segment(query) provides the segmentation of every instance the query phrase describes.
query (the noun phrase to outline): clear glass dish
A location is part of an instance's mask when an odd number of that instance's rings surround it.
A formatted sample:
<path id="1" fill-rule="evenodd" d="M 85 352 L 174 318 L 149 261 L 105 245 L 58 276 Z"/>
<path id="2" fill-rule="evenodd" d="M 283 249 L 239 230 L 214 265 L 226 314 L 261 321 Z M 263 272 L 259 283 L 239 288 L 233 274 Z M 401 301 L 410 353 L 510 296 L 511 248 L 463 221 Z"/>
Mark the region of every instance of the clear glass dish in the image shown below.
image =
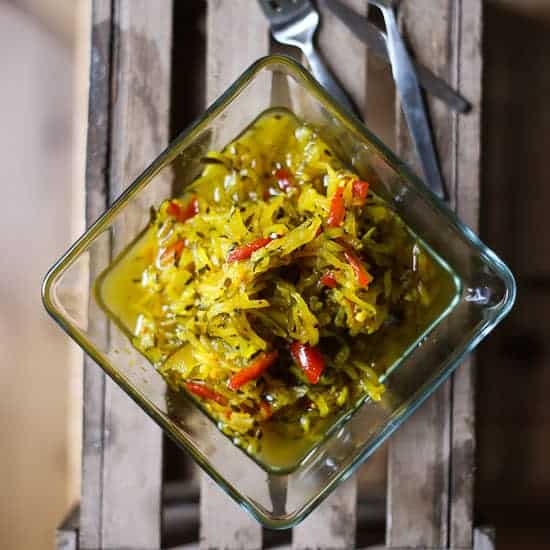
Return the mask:
<path id="1" fill-rule="evenodd" d="M 342 481 L 347 478 L 435 390 L 509 311 L 516 295 L 513 275 L 497 256 L 407 169 L 363 124 L 346 114 L 322 89 L 303 67 L 290 58 L 272 55 L 256 62 L 188 129 L 171 144 L 47 273 L 43 286 L 43 298 L 46 309 L 63 329 L 239 504 L 268 528 L 288 528 L 300 522 Z M 142 355 L 133 349 L 126 335 L 98 306 L 95 293 L 90 288 L 90 307 L 94 313 L 94 323 L 89 325 L 86 316 L 74 307 L 73 278 L 93 260 L 96 273 L 103 272 L 148 223 L 148 208 L 179 192 L 201 172 L 200 158 L 209 150 L 220 150 L 265 110 L 282 106 L 321 129 L 324 140 L 361 176 L 368 177 L 374 190 L 391 204 L 411 229 L 456 276 L 457 293 L 452 303 L 431 327 L 392 367 L 385 376 L 386 392 L 381 402 L 366 401 L 336 424 L 295 469 L 283 472 L 269 472 L 232 443 L 199 408 L 189 402 L 174 419 L 168 408 L 166 383 Z M 108 330 L 97 330 L 98 324 Z"/>

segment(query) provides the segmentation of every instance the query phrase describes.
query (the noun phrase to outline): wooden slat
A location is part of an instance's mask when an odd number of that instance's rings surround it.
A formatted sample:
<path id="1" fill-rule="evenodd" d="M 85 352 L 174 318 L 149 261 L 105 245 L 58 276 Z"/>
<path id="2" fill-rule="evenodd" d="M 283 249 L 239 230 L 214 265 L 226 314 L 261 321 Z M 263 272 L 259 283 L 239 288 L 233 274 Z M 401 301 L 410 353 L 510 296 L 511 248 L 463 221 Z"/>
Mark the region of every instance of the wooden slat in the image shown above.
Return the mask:
<path id="1" fill-rule="evenodd" d="M 474 440 L 473 427 L 473 393 L 472 362 L 461 367 L 454 380 L 444 385 L 399 431 L 391 441 L 389 459 L 388 516 L 387 540 L 390 547 L 445 547 L 470 548 L 472 544 L 472 497 Z M 431 120 L 438 148 L 443 176 L 450 196 L 450 203 L 467 223 L 477 226 L 479 191 L 479 117 L 481 81 L 480 20 L 481 0 L 471 0 L 450 3 L 440 0 L 425 4 L 409 0 L 399 4 L 407 38 L 417 58 L 432 68 L 435 73 L 448 80 L 472 101 L 473 112 L 458 119 L 436 100 L 429 100 Z M 398 152 L 418 170 L 418 165 L 403 117 L 398 113 L 397 136 Z"/>
<path id="2" fill-rule="evenodd" d="M 450 408 L 451 388 L 448 382 L 417 411 L 394 436 L 389 448 L 387 535 L 387 544 L 391 547 L 447 547 L 448 525 L 450 430 Z M 439 0 L 427 4 L 406 0 L 400 4 L 400 16 L 407 37 L 416 57 L 444 78 L 448 78 L 451 40 L 449 34 L 452 17 L 449 1 Z M 453 130 L 451 114 L 444 106 L 430 99 L 429 103 L 432 126 L 439 153 L 441 170 L 448 192 L 454 184 L 452 154 Z M 420 173 L 419 166 L 406 124 L 398 105 L 396 136 L 398 154 Z"/>
<path id="3" fill-rule="evenodd" d="M 112 119 L 110 185 L 110 200 L 114 200 L 168 143 L 169 123 L 172 23 L 172 0 L 152 3 L 146 0 L 117 0 L 114 5 L 113 80 L 115 95 L 112 99 Z M 102 539 L 105 548 L 160 548 L 162 473 L 162 432 L 127 396 L 114 382 L 108 380 L 105 389 L 105 440 L 103 464 Z M 113 254 L 118 254 L 148 222 L 150 204 L 132 206 L 132 211 L 125 214 L 124 221 L 117 226 L 113 244 Z M 156 203 L 170 194 L 170 181 L 163 185 L 155 184 L 156 197 L 148 196 L 148 200 Z M 125 336 L 119 333 L 111 335 L 110 345 L 123 350 Z"/>
<path id="4" fill-rule="evenodd" d="M 229 2 L 222 0 L 209 0 L 207 15 L 207 79 L 206 92 L 208 105 L 215 100 L 249 65 L 259 58 L 269 53 L 269 33 L 268 24 L 257 2 L 250 2 L 246 0 L 233 0 Z"/>
<path id="5" fill-rule="evenodd" d="M 450 385 L 446 384 L 418 410 L 395 435 L 390 443 L 389 452 L 387 531 L 387 545 L 392 548 L 413 547 L 444 547 L 447 543 L 449 432 Z"/>
<path id="6" fill-rule="evenodd" d="M 78 550 L 78 538 L 79 516 L 80 512 L 78 506 L 75 506 L 69 513 L 57 530 L 56 535 L 55 546 L 56 550 Z"/>
<path id="7" fill-rule="evenodd" d="M 111 0 L 94 0 L 92 11 L 92 50 L 90 70 L 89 111 L 88 122 L 86 179 L 86 223 L 89 227 L 108 206 L 109 124 L 109 106 L 111 89 L 110 74 L 110 61 L 112 32 L 111 19 Z M 79 539 L 79 546 L 83 549 L 101 548 L 101 517 L 103 440 L 103 419 L 105 374 L 87 354 L 84 358 L 82 491 Z M 95 301 L 90 299 L 88 315 L 88 331 L 95 342 L 103 342 L 106 348 L 107 336 L 107 325 Z M 90 281 L 94 281 L 99 274 L 100 266 L 105 265 L 110 257 L 110 251 L 106 242 L 100 247 L 95 247 L 90 255 L 89 270 Z"/>
<path id="8" fill-rule="evenodd" d="M 317 549 L 328 550 L 347 549 L 355 547 L 357 496 L 357 483 L 355 477 L 351 477 L 331 495 L 307 518 L 293 530 L 292 548 L 296 550 Z"/>
<path id="9" fill-rule="evenodd" d="M 496 539 L 495 532 L 494 528 L 488 527 L 480 527 L 474 529 L 473 544 L 473 550 L 495 550 L 496 544 Z"/>
<path id="10" fill-rule="evenodd" d="M 471 548 L 473 544 L 474 478 L 475 460 L 475 364 L 475 358 L 471 357 L 464 362 L 453 376 L 452 383 L 453 400 L 451 413 L 452 417 L 450 491 L 450 511 L 449 540 L 452 548 Z"/>
<path id="11" fill-rule="evenodd" d="M 258 3 L 247 0 L 209 0 L 207 18 L 207 104 L 211 103 L 257 58 L 267 54 L 269 50 L 269 35 L 267 22 L 260 10 Z M 241 509 L 217 486 L 205 474 L 201 474 L 201 485 L 200 544 L 203 549 L 227 550 L 240 549 L 246 550 L 260 548 L 262 544 L 262 528 L 257 522 Z"/>
<path id="12" fill-rule="evenodd" d="M 331 495 L 304 522 L 293 529 L 293 539 L 292 546 L 295 550 L 310 549 L 345 549 L 354 547 L 356 530 L 357 484 L 355 477 L 352 477 Z M 367 50 L 363 43 L 350 34 L 349 30 L 328 10 L 322 9 L 322 24 L 318 38 L 318 44 L 327 63 L 364 117 L 366 113 L 367 93 Z M 363 0 L 345 0 L 347 4 L 358 12 L 366 15 L 367 5 Z M 335 37 L 345 37 L 345 40 L 335 40 Z"/>
<path id="13" fill-rule="evenodd" d="M 462 0 L 455 14 L 455 23 L 457 30 L 458 54 L 456 80 L 457 87 L 472 103 L 472 111 L 468 116 L 458 117 L 457 123 L 456 168 L 456 178 L 459 183 L 456 198 L 456 209 L 460 218 L 476 231 L 478 229 L 481 173 L 481 140 L 480 136 L 482 97 L 482 43 L 483 21 L 482 4 L 480 0 Z M 454 548 L 468 548 L 472 546 L 474 495 L 475 439 L 475 365 L 474 358 L 469 358 L 453 376 L 452 445 L 450 524 L 450 545 Z"/>
<path id="14" fill-rule="evenodd" d="M 171 0 L 155 3 L 133 0 L 94 0 L 93 7 L 92 51 L 88 142 L 87 183 L 87 224 L 91 223 L 107 206 L 162 149 L 168 142 L 171 38 Z M 160 431 L 113 382 L 107 381 L 101 370 L 87 358 L 85 372 L 82 512 L 79 544 L 81 548 L 160 548 L 161 461 L 162 444 Z M 135 236 L 135 227 L 118 227 L 113 251 L 106 246 L 95 249 L 90 259 L 90 279 L 97 278 L 99 267 L 106 264 L 111 255 Z M 108 341 L 108 328 L 92 299 L 89 312 L 89 328 L 98 340 Z M 135 224 L 142 224 L 146 217 L 136 214 Z"/>
<path id="15" fill-rule="evenodd" d="M 366 121 L 367 85 L 367 73 L 368 69 L 367 56 L 367 49 L 362 41 L 356 38 L 342 22 L 327 8 L 321 7 L 321 22 L 317 42 L 323 57 L 363 117 Z M 360 14 L 367 15 L 367 3 L 361 0 L 343 0 L 343 2 Z"/>

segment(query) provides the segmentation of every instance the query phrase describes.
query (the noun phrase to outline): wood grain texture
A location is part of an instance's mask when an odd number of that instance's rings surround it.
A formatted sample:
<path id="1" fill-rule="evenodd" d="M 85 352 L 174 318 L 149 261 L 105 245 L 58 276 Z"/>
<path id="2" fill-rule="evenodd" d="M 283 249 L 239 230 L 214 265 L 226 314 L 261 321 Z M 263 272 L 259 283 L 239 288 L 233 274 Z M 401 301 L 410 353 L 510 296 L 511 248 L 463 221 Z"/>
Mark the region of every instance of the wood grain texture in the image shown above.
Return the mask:
<path id="1" fill-rule="evenodd" d="M 269 54 L 269 32 L 268 23 L 257 2 L 251 2 L 247 0 L 233 0 L 229 3 L 225 0 L 209 0 L 207 15 L 207 79 L 206 92 L 208 104 L 218 97 L 246 68 L 260 57 Z"/>
<path id="2" fill-rule="evenodd" d="M 473 536 L 473 550 L 495 550 L 496 544 L 496 539 L 495 532 L 494 528 L 486 527 L 480 527 L 474 529 Z"/>
<path id="3" fill-rule="evenodd" d="M 327 64 L 366 121 L 367 85 L 367 73 L 368 69 L 367 48 L 331 11 L 320 5 L 321 19 L 320 26 L 317 35 L 317 43 Z M 359 14 L 367 15 L 367 3 L 361 0 L 341 0 Z"/>
<path id="4" fill-rule="evenodd" d="M 293 529 L 292 547 L 296 550 L 315 549 L 346 549 L 354 547 L 356 531 L 357 485 L 357 477 L 353 476 L 337 489 L 302 523 Z M 362 115 L 366 118 L 367 90 L 367 71 L 368 67 L 367 50 L 363 43 L 353 36 L 339 20 L 327 9 L 321 9 L 322 25 L 318 33 L 318 44 L 322 51 L 323 57 Z M 345 3 L 358 12 L 367 15 L 367 4 L 360 0 L 345 0 Z M 334 37 L 346 37 L 338 41 Z"/>
<path id="5" fill-rule="evenodd" d="M 413 547 L 444 547 L 447 543 L 448 481 L 449 463 L 450 385 L 447 383 L 441 388 L 404 424 L 391 440 L 389 449 L 387 531 L 387 545 L 392 548 Z"/>
<path id="6" fill-rule="evenodd" d="M 113 82 L 110 175 L 110 197 L 111 203 L 168 144 L 172 29 L 172 0 L 151 3 L 146 0 L 116 0 L 113 12 Z M 102 540 L 104 548 L 154 549 L 160 547 L 161 494 L 162 490 L 162 432 L 128 397 L 113 381 L 107 380 L 105 388 L 105 430 L 103 463 Z M 117 223 L 113 237 L 113 254 L 118 254 L 147 223 L 151 201 L 156 203 L 170 194 L 170 181 L 161 184 L 155 183 L 155 196 L 148 194 L 147 204 L 133 203 L 125 212 L 123 222 Z M 111 333 L 110 348 L 120 348 L 125 344 L 116 340 L 125 338 L 119 331 Z"/>
<path id="7" fill-rule="evenodd" d="M 456 38 L 457 42 L 456 85 L 459 90 L 472 103 L 472 112 L 467 116 L 456 117 L 456 174 L 457 188 L 455 206 L 459 217 L 477 232 L 479 224 L 479 214 L 481 171 L 481 118 L 482 96 L 482 51 L 483 11 L 481 0 L 461 0 L 457 5 L 455 13 Z M 466 360 L 453 376 L 453 396 L 451 453 L 452 459 L 450 484 L 450 545 L 454 548 L 468 548 L 472 547 L 474 498 L 475 442 L 475 357 Z"/>
<path id="8" fill-rule="evenodd" d="M 78 506 L 75 506 L 69 513 L 57 530 L 56 529 L 55 546 L 56 550 L 78 550 L 78 532 L 80 511 Z"/>
<path id="9" fill-rule="evenodd" d="M 387 530 L 387 543 L 389 547 L 446 547 L 448 540 L 451 387 L 450 383 L 446 383 L 404 424 L 391 440 L 389 450 Z M 404 34 L 417 60 L 429 67 L 440 77 L 448 79 L 451 73 L 452 36 L 450 3 L 443 0 L 426 3 L 420 3 L 407 0 L 400 3 L 400 20 Z M 454 197 L 454 132 L 452 115 L 439 101 L 429 98 L 427 103 L 443 179 L 450 197 Z M 396 127 L 397 152 L 417 173 L 422 174 L 404 117 L 397 100 Z"/>
<path id="10" fill-rule="evenodd" d="M 473 364 L 470 360 L 456 374 L 453 381 L 446 383 L 399 431 L 391 441 L 389 459 L 388 516 L 387 540 L 390 547 L 437 547 L 472 548 L 472 506 L 474 445 Z M 427 4 L 409 1 L 401 2 L 400 16 L 405 35 L 417 59 L 432 68 L 435 73 L 447 80 L 472 102 L 472 112 L 466 116 L 453 115 L 438 100 L 428 99 L 428 105 L 443 176 L 452 206 L 466 223 L 476 228 L 479 204 L 479 159 L 481 67 L 480 35 L 481 31 L 481 2 L 477 0 L 450 3 L 443 0 Z M 419 172 L 418 164 L 405 122 L 399 109 L 397 116 L 397 151 Z"/>
<path id="11" fill-rule="evenodd" d="M 171 2 L 165 1 L 154 6 L 146 2 L 95 0 L 93 4 L 92 55 L 91 65 L 87 171 L 87 224 L 93 222 L 109 203 L 166 145 L 168 136 L 168 109 L 170 82 Z M 160 430 L 116 387 L 88 357 L 85 362 L 83 469 L 82 507 L 79 545 L 80 549 L 114 548 L 158 548 L 160 544 L 161 444 Z M 97 340 L 108 342 L 108 327 L 92 299 L 89 310 L 89 329 Z M 95 248 L 90 260 L 90 279 L 95 280 L 100 266 L 105 265 L 113 253 L 106 240 L 103 248 Z M 114 242 L 115 250 L 134 234 L 129 226 L 126 233 L 119 231 Z M 112 56 L 116 51 L 117 63 L 115 68 Z"/>
<path id="12" fill-rule="evenodd" d="M 108 181 L 110 126 L 109 120 L 111 91 L 110 75 L 112 30 L 111 19 L 111 0 L 94 0 L 92 10 L 92 34 L 87 145 L 86 180 L 86 226 L 91 225 L 108 206 Z M 96 549 L 102 547 L 101 526 L 102 474 L 103 462 L 104 400 L 105 373 L 86 353 L 84 357 L 83 394 L 82 491 L 80 519 L 79 542 L 80 549 Z M 90 300 L 88 311 L 88 330 L 94 341 L 101 342 L 107 347 L 108 331 L 107 323 L 99 312 L 95 300 Z M 109 261 L 110 253 L 107 241 L 100 247 L 95 247 L 90 255 L 89 266 L 90 281 L 94 281 L 99 274 L 100 267 Z"/>
<path id="13" fill-rule="evenodd" d="M 242 509 L 228 496 L 205 474 L 201 474 L 200 523 L 200 548 L 204 550 L 258 550 L 262 548 L 262 526 Z"/>
<path id="14" fill-rule="evenodd" d="M 316 510 L 297 527 L 293 529 L 292 549 L 297 550 L 343 550 L 355 547 L 357 495 L 357 479 L 353 476 L 335 490 L 326 500 L 322 502 Z"/>
<path id="15" fill-rule="evenodd" d="M 255 60 L 269 52 L 269 37 L 268 24 L 260 9 L 258 3 L 247 0 L 209 0 L 207 15 L 207 84 L 206 89 L 207 105 L 214 100 Z M 214 483 L 205 474 L 201 474 L 200 548 L 204 549 L 221 550 L 249 550 L 262 548 L 262 526 L 240 508 Z"/>

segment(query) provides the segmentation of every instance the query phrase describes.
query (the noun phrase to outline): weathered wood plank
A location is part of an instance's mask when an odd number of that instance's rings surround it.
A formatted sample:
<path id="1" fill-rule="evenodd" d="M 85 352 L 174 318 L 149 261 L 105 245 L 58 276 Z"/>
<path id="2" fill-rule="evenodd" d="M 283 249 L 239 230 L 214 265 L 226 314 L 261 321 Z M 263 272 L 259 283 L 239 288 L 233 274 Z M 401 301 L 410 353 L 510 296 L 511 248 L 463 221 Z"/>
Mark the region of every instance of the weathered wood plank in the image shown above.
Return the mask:
<path id="1" fill-rule="evenodd" d="M 495 550 L 496 544 L 496 537 L 494 528 L 490 527 L 480 527 L 474 529 L 473 544 L 473 550 Z"/>
<path id="2" fill-rule="evenodd" d="M 78 532 L 80 511 L 78 506 L 75 506 L 70 512 L 56 531 L 56 536 L 55 545 L 56 550 L 78 550 Z"/>
<path id="3" fill-rule="evenodd" d="M 113 60 L 112 73 L 114 94 L 111 100 L 111 143 L 109 195 L 111 203 L 168 143 L 172 28 L 172 0 L 165 0 L 153 4 L 144 0 L 115 0 L 113 12 Z M 105 385 L 101 525 L 103 548 L 120 548 L 151 549 L 160 547 L 162 472 L 162 437 L 160 429 L 137 407 L 114 382 L 108 380 Z M 136 205 L 126 212 L 123 222 L 117 225 L 113 240 L 113 255 L 117 253 L 129 243 L 147 222 L 149 205 Z M 170 181 L 162 185 L 154 184 L 159 201 L 170 193 Z M 111 348 L 122 347 L 125 343 L 117 341 L 124 336 L 111 333 L 110 344 Z"/>
<path id="4" fill-rule="evenodd" d="M 462 0 L 455 14 L 455 25 L 457 29 L 457 61 L 456 84 L 458 89 L 472 104 L 471 114 L 457 118 L 456 173 L 458 188 L 456 196 L 456 209 L 460 218 L 476 231 L 478 229 L 481 174 L 481 138 L 480 134 L 482 98 L 482 51 L 483 9 L 481 0 Z M 453 396 L 451 452 L 452 454 L 450 498 L 450 546 L 454 548 L 470 548 L 476 542 L 472 541 L 473 525 L 475 449 L 475 359 L 472 357 L 463 364 L 453 377 Z"/>
<path id="5" fill-rule="evenodd" d="M 452 383 L 453 401 L 451 413 L 452 417 L 450 491 L 450 516 L 449 535 L 451 548 L 472 548 L 473 526 L 475 450 L 475 358 L 471 357 L 464 362 L 453 376 Z"/>
<path id="6" fill-rule="evenodd" d="M 111 14 L 111 0 L 94 0 L 92 11 L 92 23 L 89 106 L 87 142 L 86 184 L 86 225 L 91 225 L 108 206 L 109 120 L 111 90 L 110 73 L 110 60 L 112 35 Z M 79 538 L 79 546 L 83 549 L 101 548 L 101 512 L 104 418 L 103 414 L 105 374 L 89 356 L 84 355 L 83 395 L 83 424 L 82 493 Z M 106 345 L 108 334 L 107 323 L 99 312 L 95 300 L 89 300 L 88 331 L 93 339 Z M 90 281 L 94 281 L 99 274 L 99 266 L 105 265 L 111 255 L 106 241 L 102 247 L 95 247 L 90 255 L 89 268 Z"/>
<path id="7" fill-rule="evenodd" d="M 357 480 L 353 476 L 324 501 L 304 522 L 293 529 L 293 538 L 292 547 L 297 550 L 308 549 L 345 549 L 355 547 L 357 496 Z M 325 60 L 360 112 L 366 117 L 367 89 L 367 73 L 368 67 L 367 50 L 364 44 L 351 34 L 344 24 L 340 21 L 327 9 L 321 9 L 322 24 L 318 36 L 318 43 Z M 347 4 L 359 13 L 367 14 L 367 4 L 361 0 L 346 0 Z M 345 37 L 345 40 L 335 40 L 335 37 Z"/>
<path id="8" fill-rule="evenodd" d="M 450 443 L 450 408 L 451 388 L 448 382 L 435 393 L 395 435 L 390 443 L 388 480 L 387 544 L 391 547 L 442 547 L 447 545 L 448 529 L 449 467 Z M 452 43 L 449 36 L 451 16 L 448 2 L 438 1 L 428 4 L 407 1 L 400 3 L 400 18 L 407 38 L 417 58 L 444 79 L 449 77 L 449 48 Z M 451 116 L 444 106 L 433 100 L 428 100 L 429 110 L 443 178 L 450 196 L 454 197 L 453 159 L 452 154 L 453 132 Z M 421 173 L 405 120 L 398 105 L 396 139 L 398 152 L 417 172 Z"/>
<path id="9" fill-rule="evenodd" d="M 307 518 L 293 530 L 292 549 L 297 550 L 313 550 L 317 549 L 328 550 L 347 549 L 355 547 L 357 494 L 357 483 L 355 477 L 351 477 L 331 495 Z"/>
<path id="10" fill-rule="evenodd" d="M 391 441 L 389 461 L 388 514 L 388 547 L 444 547 L 450 542 L 452 547 L 471 547 L 472 472 L 473 460 L 473 382 L 471 378 L 472 366 L 468 363 L 457 373 L 454 385 L 447 382 L 404 426 Z M 479 23 L 472 20 L 480 16 L 480 1 L 450 3 L 443 0 L 426 4 L 407 1 L 401 3 L 400 14 L 407 38 L 417 58 L 440 76 L 447 79 L 473 102 L 473 113 L 458 119 L 436 100 L 430 99 L 428 103 L 443 176 L 452 205 L 467 223 L 477 225 L 479 190 L 479 118 L 480 76 Z M 397 136 L 398 152 L 418 171 L 418 165 L 403 117 L 398 111 Z M 466 80 L 463 88 L 459 79 L 464 71 Z M 467 41 L 469 52 L 462 51 Z M 464 145 L 467 151 L 466 156 L 461 150 Z"/>
<path id="11" fill-rule="evenodd" d="M 367 74 L 368 70 L 367 49 L 363 43 L 328 9 L 319 5 L 321 14 L 321 21 L 317 41 L 323 57 L 365 120 L 366 120 L 367 86 Z M 343 2 L 360 14 L 367 15 L 368 8 L 367 3 L 361 0 L 343 0 Z"/>
<path id="12" fill-rule="evenodd" d="M 207 105 L 216 99 L 253 61 L 269 52 L 269 39 L 268 24 L 257 3 L 246 0 L 234 0 L 230 2 L 223 0 L 209 0 L 207 15 Z M 241 549 L 245 550 L 262 548 L 262 528 L 257 522 L 235 504 L 219 487 L 203 474 L 201 480 L 200 546 L 205 549 L 228 550 Z"/>
<path id="13" fill-rule="evenodd" d="M 446 546 L 447 526 L 449 442 L 449 419 L 450 385 L 446 384 L 418 410 L 396 434 L 391 441 L 389 451 L 388 486 L 387 543 L 390 548 L 413 547 L 441 547 Z"/>
<path id="14" fill-rule="evenodd" d="M 250 2 L 246 0 L 235 0 L 228 2 L 221 0 L 209 0 L 207 15 L 207 81 L 206 85 L 207 103 L 211 103 L 252 63 L 260 57 L 269 54 L 269 34 L 268 23 L 257 2 Z"/>

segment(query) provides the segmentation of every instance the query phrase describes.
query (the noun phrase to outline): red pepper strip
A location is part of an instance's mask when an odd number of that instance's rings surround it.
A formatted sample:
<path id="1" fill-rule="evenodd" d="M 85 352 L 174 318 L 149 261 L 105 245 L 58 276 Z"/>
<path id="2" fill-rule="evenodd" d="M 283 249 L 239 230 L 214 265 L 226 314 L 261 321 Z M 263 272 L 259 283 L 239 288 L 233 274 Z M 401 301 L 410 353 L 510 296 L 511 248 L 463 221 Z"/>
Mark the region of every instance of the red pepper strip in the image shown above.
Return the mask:
<path id="1" fill-rule="evenodd" d="M 329 227 L 340 227 L 344 221 L 345 213 L 345 209 L 343 196 L 344 188 L 341 186 L 336 189 L 336 190 L 332 198 L 329 211 L 328 222 Z"/>
<path id="2" fill-rule="evenodd" d="M 166 209 L 166 212 L 168 215 L 177 219 L 180 217 L 181 213 L 181 207 L 176 202 L 172 201 L 171 200 Z"/>
<path id="3" fill-rule="evenodd" d="M 167 247 L 162 253 L 160 257 L 160 263 L 164 265 L 168 263 L 173 260 L 174 262 L 178 260 L 184 248 L 185 244 L 183 240 L 179 240 Z"/>
<path id="4" fill-rule="evenodd" d="M 268 244 L 275 239 L 271 237 L 262 237 L 248 243 L 244 245 L 238 247 L 231 251 L 228 256 L 227 261 L 231 263 L 232 262 L 244 260 L 250 258 L 255 251 L 264 247 Z"/>
<path id="5" fill-rule="evenodd" d="M 292 355 L 295 361 L 303 370 L 310 383 L 315 384 L 317 383 L 325 368 L 325 363 L 323 357 L 317 347 L 315 347 L 295 341 L 291 344 L 290 349 Z"/>
<path id="6" fill-rule="evenodd" d="M 321 275 L 320 282 L 321 284 L 330 288 L 334 288 L 337 286 L 337 282 L 335 277 L 333 273 L 331 272 L 327 272 L 327 273 L 322 276 Z"/>
<path id="7" fill-rule="evenodd" d="M 257 378 L 274 363 L 278 356 L 278 352 L 276 350 L 266 354 L 262 354 L 248 366 L 235 373 L 229 380 L 229 388 L 235 391 L 248 382 Z"/>
<path id="8" fill-rule="evenodd" d="M 273 411 L 271 405 L 266 401 L 261 401 L 260 404 L 260 409 L 263 421 L 264 420 L 268 420 L 273 415 Z"/>
<path id="9" fill-rule="evenodd" d="M 360 180 L 355 180 L 352 185 L 352 193 L 355 203 L 360 206 L 363 206 L 366 200 L 369 188 L 369 184 L 367 182 Z"/>
<path id="10" fill-rule="evenodd" d="M 166 213 L 171 216 L 175 218 L 178 222 L 183 223 L 194 216 L 199 213 L 199 206 L 197 197 L 192 197 L 188 204 L 184 207 L 181 207 L 177 202 L 171 201 L 166 209 Z"/>
<path id="11" fill-rule="evenodd" d="M 283 167 L 275 172 L 275 176 L 277 180 L 279 186 L 281 190 L 286 191 L 294 186 L 291 172 Z"/>
<path id="12" fill-rule="evenodd" d="M 222 395 L 201 383 L 189 382 L 188 380 L 185 384 L 187 390 L 191 393 L 201 398 L 211 400 L 225 407 L 228 403 L 228 400 Z"/>
<path id="13" fill-rule="evenodd" d="M 372 280 L 372 276 L 367 272 L 362 262 L 353 252 L 347 250 L 343 252 L 346 259 L 351 266 L 356 276 L 359 286 L 364 287 L 368 286 Z"/>

